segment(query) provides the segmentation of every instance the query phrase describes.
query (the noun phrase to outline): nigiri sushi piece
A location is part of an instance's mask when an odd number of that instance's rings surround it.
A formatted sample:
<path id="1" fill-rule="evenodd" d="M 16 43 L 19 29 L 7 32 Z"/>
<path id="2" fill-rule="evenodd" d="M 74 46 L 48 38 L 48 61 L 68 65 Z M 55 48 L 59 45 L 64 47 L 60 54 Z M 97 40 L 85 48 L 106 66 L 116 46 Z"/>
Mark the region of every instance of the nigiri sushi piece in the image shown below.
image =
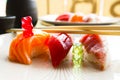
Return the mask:
<path id="1" fill-rule="evenodd" d="M 76 14 L 72 16 L 70 20 L 70 22 L 84 22 L 83 17 L 82 15 L 76 15 Z"/>
<path id="2" fill-rule="evenodd" d="M 43 32 L 44 31 L 40 31 L 37 33 L 33 33 L 32 30 L 33 27 L 31 23 L 32 20 L 30 16 L 26 17 L 25 16 L 22 20 L 22 28 L 24 29 L 23 33 L 20 34 L 15 37 L 12 41 L 10 45 L 9 54 L 9 60 L 16 62 L 18 62 L 24 64 L 31 64 L 32 62 L 32 58 L 33 58 L 42 54 L 45 54 L 49 52 L 49 50 L 47 44 L 46 45 L 48 38 L 49 40 L 49 35 L 50 37 L 49 33 Z"/>
<path id="3" fill-rule="evenodd" d="M 101 18 L 98 16 L 94 14 L 91 14 L 84 16 L 83 20 L 84 18 L 84 22 L 93 23 L 97 23 L 101 22 Z"/>
<path id="4" fill-rule="evenodd" d="M 86 60 L 92 64 L 92 65 L 101 70 L 104 70 L 106 66 L 106 52 L 104 48 L 104 46 L 102 40 L 100 36 L 96 34 L 86 34 L 85 37 L 84 35 L 80 41 L 83 45 L 86 51 L 85 56 L 84 54 L 85 60 Z"/>
<path id="5" fill-rule="evenodd" d="M 59 65 L 67 55 L 73 43 L 71 38 L 68 34 L 64 33 L 58 33 L 60 34 L 51 35 L 50 40 L 49 38 L 48 44 L 50 52 L 51 59 L 52 61 L 52 65 L 55 67 L 59 66 Z"/>
<path id="6" fill-rule="evenodd" d="M 63 14 L 59 15 L 56 19 L 56 21 L 69 21 L 70 17 L 70 14 Z"/>

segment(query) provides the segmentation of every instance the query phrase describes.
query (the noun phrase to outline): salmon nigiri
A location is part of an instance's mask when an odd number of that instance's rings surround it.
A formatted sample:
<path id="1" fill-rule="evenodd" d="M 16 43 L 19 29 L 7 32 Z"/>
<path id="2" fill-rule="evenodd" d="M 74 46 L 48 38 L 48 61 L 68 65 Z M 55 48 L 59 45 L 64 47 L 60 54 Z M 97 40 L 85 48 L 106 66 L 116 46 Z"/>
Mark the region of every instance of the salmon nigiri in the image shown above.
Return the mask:
<path id="1" fill-rule="evenodd" d="M 31 60 L 32 58 L 40 55 L 41 54 L 49 53 L 48 52 L 49 50 L 47 44 L 46 45 L 48 38 L 49 40 L 49 36 L 51 36 L 47 33 L 42 31 L 40 31 L 37 33 L 33 33 L 32 30 L 33 27 L 31 23 L 32 20 L 31 17 L 27 16 L 29 17 L 25 17 L 22 19 L 22 23 L 23 33 L 20 34 L 15 37 L 11 43 L 9 53 L 9 60 L 16 62 L 22 63 L 25 64 L 31 64 L 32 60 Z"/>
<path id="2" fill-rule="evenodd" d="M 71 18 L 70 22 L 84 22 L 83 17 L 84 16 L 77 15 L 73 15 Z"/>

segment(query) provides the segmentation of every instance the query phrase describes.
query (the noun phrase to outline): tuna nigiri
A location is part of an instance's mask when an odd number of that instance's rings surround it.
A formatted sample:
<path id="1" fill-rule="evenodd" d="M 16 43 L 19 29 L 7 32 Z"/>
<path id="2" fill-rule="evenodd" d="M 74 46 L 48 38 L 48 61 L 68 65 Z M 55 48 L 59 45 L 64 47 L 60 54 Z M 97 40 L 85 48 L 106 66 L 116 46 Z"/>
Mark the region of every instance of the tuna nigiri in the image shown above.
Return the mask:
<path id="1" fill-rule="evenodd" d="M 48 42 L 49 50 L 50 50 L 50 54 L 52 61 L 53 66 L 56 67 L 60 64 L 67 55 L 73 43 L 72 44 L 72 39 L 71 38 L 68 34 L 64 33 L 58 33 L 60 34 L 53 35 L 51 36 Z"/>
<path id="2" fill-rule="evenodd" d="M 104 70 L 105 69 L 106 61 L 106 54 L 102 40 L 100 36 L 96 34 L 87 34 L 83 37 L 82 38 L 80 41 L 84 46 L 85 50 L 86 50 L 86 54 L 84 55 L 86 60 L 91 63 L 97 68 L 101 70 Z"/>

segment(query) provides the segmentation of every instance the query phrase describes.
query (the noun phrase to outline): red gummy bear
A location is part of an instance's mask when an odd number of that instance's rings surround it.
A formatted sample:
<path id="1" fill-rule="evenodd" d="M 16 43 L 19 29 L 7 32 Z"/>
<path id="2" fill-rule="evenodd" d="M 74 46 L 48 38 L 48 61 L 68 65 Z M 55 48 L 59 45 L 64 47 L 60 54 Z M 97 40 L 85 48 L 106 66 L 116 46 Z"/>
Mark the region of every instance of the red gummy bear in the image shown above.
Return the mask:
<path id="1" fill-rule="evenodd" d="M 51 36 L 48 42 L 49 50 L 50 50 L 50 54 L 52 62 L 52 65 L 55 67 L 57 67 L 61 62 L 67 55 L 67 54 L 71 47 L 73 43 L 71 37 L 65 33 L 59 33 L 61 34 L 53 35 Z"/>
<path id="2" fill-rule="evenodd" d="M 33 34 L 32 30 L 33 28 L 32 20 L 31 16 L 26 16 L 28 17 L 23 17 L 22 19 L 22 23 L 23 33 L 23 37 L 27 38 L 28 37 L 32 36 Z"/>

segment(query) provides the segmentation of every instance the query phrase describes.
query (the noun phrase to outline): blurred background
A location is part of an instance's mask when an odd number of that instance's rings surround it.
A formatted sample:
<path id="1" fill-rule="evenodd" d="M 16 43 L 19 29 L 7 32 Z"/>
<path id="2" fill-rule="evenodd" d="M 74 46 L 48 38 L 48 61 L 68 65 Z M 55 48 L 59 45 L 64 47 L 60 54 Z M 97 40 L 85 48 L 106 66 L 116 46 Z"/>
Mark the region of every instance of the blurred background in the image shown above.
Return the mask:
<path id="1" fill-rule="evenodd" d="M 37 4 L 38 14 L 39 17 L 44 15 L 51 14 L 61 14 L 65 12 L 81 12 L 86 14 L 93 13 L 104 16 L 120 17 L 120 0 L 35 0 Z M 6 15 L 5 13 L 6 1 L 8 0 L 0 0 L 0 16 L 5 15 Z"/>

